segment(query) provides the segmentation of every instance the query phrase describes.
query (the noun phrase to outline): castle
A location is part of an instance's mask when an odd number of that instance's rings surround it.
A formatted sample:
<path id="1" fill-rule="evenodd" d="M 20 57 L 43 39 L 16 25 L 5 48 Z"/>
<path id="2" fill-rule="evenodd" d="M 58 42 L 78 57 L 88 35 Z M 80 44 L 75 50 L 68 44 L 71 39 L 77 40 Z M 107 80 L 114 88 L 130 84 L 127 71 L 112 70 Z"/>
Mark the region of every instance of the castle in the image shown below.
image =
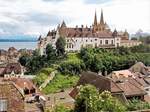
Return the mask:
<path id="1" fill-rule="evenodd" d="M 135 46 L 141 44 L 141 42 L 137 41 L 129 40 L 129 34 L 125 29 L 125 32 L 117 32 L 116 28 L 113 32 L 112 32 L 108 25 L 104 20 L 103 13 L 102 9 L 101 11 L 101 15 L 99 23 L 97 19 L 97 14 L 95 10 L 95 13 L 93 25 L 89 27 L 81 25 L 81 27 L 75 26 L 77 27 L 71 28 L 72 27 L 67 27 L 66 22 L 65 24 L 64 20 L 60 26 L 59 24 L 56 30 L 49 31 L 46 37 L 42 39 L 41 35 L 38 40 L 38 49 L 40 50 L 40 54 L 43 55 L 45 52 L 46 45 L 50 43 L 54 48 L 55 46 L 55 44 L 58 38 L 61 37 L 65 38 L 66 42 L 66 46 L 65 50 L 68 52 L 73 51 L 79 51 L 82 47 L 86 47 L 88 46 L 92 47 L 107 48 L 115 48 L 120 46 L 129 47 Z"/>

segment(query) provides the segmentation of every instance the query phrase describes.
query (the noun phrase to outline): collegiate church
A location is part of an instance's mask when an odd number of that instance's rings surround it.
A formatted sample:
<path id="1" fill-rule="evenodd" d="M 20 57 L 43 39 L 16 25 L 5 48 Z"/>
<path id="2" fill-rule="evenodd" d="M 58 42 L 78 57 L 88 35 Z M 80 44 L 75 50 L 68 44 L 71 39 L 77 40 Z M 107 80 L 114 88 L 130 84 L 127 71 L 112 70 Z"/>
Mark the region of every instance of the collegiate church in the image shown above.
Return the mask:
<path id="1" fill-rule="evenodd" d="M 102 9 L 101 12 L 101 14 L 100 21 L 97 20 L 97 14 L 95 11 L 94 22 L 93 20 L 93 25 L 89 27 L 81 25 L 81 27 L 75 26 L 77 27 L 71 28 L 72 27 L 67 27 L 66 22 L 65 24 L 64 20 L 60 26 L 59 24 L 56 30 L 49 31 L 46 37 L 44 38 L 43 39 L 40 35 L 38 42 L 38 48 L 40 51 L 40 52 L 42 56 L 45 52 L 45 49 L 47 45 L 48 44 L 52 44 L 54 48 L 55 46 L 55 44 L 58 38 L 61 37 L 65 38 L 66 42 L 66 51 L 70 52 L 79 51 L 82 47 L 86 47 L 90 46 L 90 47 L 109 48 L 115 48 L 120 46 L 129 47 L 130 47 L 141 44 L 139 41 L 137 41 L 129 40 L 129 35 L 127 31 L 125 29 L 125 32 L 117 32 L 116 28 L 113 32 L 112 32 L 108 25 L 104 20 L 103 13 Z"/>

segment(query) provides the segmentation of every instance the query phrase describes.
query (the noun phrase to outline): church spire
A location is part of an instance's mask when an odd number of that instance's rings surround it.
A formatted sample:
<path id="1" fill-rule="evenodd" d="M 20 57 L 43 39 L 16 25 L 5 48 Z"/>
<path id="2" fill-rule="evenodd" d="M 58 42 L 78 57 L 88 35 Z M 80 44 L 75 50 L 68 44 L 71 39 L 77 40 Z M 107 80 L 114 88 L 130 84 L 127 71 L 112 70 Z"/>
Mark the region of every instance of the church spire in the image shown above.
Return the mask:
<path id="1" fill-rule="evenodd" d="M 64 20 L 63 21 L 61 25 L 61 29 L 62 28 L 66 27 L 66 24 Z"/>
<path id="2" fill-rule="evenodd" d="M 101 8 L 101 15 L 100 20 L 100 24 L 104 24 L 103 11 Z"/>
<path id="3" fill-rule="evenodd" d="M 96 9 L 95 11 L 94 21 L 94 25 L 97 25 L 97 18 Z"/>

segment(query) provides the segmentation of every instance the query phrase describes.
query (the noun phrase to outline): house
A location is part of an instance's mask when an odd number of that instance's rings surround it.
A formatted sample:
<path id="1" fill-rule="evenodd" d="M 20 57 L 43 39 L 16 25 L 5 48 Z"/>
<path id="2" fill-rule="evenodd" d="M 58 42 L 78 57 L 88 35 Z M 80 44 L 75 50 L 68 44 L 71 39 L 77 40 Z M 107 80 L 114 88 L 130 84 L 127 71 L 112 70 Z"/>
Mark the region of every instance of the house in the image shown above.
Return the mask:
<path id="1" fill-rule="evenodd" d="M 143 87 L 134 80 L 130 79 L 131 80 L 119 81 L 114 82 L 116 81 L 114 81 L 110 78 L 102 76 L 92 72 L 85 72 L 81 75 L 80 79 L 77 84 L 75 88 L 71 91 L 70 96 L 74 98 L 75 98 L 78 93 L 78 91 L 80 87 L 80 85 L 83 85 L 90 84 L 96 87 L 99 92 L 106 91 L 104 90 L 109 91 L 111 92 L 113 96 L 117 97 L 121 102 L 127 102 L 128 99 L 139 98 L 137 99 L 144 100 L 144 95 L 146 95 L 146 93 Z"/>
<path id="2" fill-rule="evenodd" d="M 134 73 L 137 73 L 135 72 L 140 73 L 144 75 L 150 75 L 150 67 L 146 66 L 141 62 L 137 62 L 137 63 L 130 67 L 129 70 Z"/>
<path id="3" fill-rule="evenodd" d="M 5 64 L 1 66 L 0 67 L 0 76 L 3 77 L 8 77 L 6 78 L 11 77 L 20 77 L 24 75 L 24 69 L 21 65 L 20 63 L 7 63 L 9 64 Z"/>
<path id="4" fill-rule="evenodd" d="M 110 74 L 112 79 L 115 80 L 123 79 L 126 78 L 130 77 L 135 78 L 134 74 L 130 72 L 132 71 L 128 70 L 120 70 L 118 71 L 114 71 Z"/>
<path id="5" fill-rule="evenodd" d="M 132 92 L 135 93 L 135 91 L 137 88 L 138 87 L 142 88 L 143 89 L 144 89 L 148 96 L 149 94 L 150 96 L 150 89 L 149 76 L 145 74 L 147 74 L 147 70 L 146 72 L 147 69 L 145 65 L 140 62 L 138 63 L 137 63 L 130 68 L 129 70 L 125 70 L 113 71 L 108 77 L 110 78 L 118 84 L 118 86 L 122 88 L 124 90 L 128 88 L 129 90 L 130 88 Z M 134 84 L 137 87 L 135 88 L 134 88 Z M 128 85 L 130 87 L 125 87 Z M 117 83 L 118 82 L 123 82 L 121 83 Z M 126 90 L 127 92 L 129 91 L 127 90 Z M 132 86 L 133 88 L 131 88 Z"/>
<path id="6" fill-rule="evenodd" d="M 7 60 L 7 51 L 0 49 L 0 62 L 6 62 Z"/>
<path id="7" fill-rule="evenodd" d="M 10 82 L 0 82 L 0 112 L 25 112 L 24 105 L 24 98 L 23 94 L 20 90 L 14 83 Z"/>
<path id="8" fill-rule="evenodd" d="M 38 89 L 36 87 L 33 83 L 32 80 L 25 78 L 21 78 L 11 77 L 13 78 L 9 77 L 11 78 L 4 78 L 3 81 L 5 82 L 6 81 L 10 81 L 16 84 L 24 94 L 24 95 L 28 95 L 31 94 L 36 93 Z"/>

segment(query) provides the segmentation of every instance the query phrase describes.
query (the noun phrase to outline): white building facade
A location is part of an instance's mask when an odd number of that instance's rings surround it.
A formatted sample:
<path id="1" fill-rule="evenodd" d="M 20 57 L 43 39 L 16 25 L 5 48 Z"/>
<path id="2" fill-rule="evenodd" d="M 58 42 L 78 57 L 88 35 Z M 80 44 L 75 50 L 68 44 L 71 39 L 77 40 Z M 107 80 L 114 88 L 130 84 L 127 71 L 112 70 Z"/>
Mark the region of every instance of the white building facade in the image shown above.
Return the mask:
<path id="1" fill-rule="evenodd" d="M 116 29 L 112 32 L 106 22 L 104 22 L 103 13 L 103 11 L 101 11 L 101 17 L 100 22 L 97 22 L 97 16 L 95 11 L 95 14 L 94 21 L 93 25 L 89 27 L 81 25 L 81 27 L 75 26 L 77 27 L 71 28 L 66 26 L 65 22 L 63 21 L 61 25 L 58 26 L 56 30 L 49 31 L 46 37 L 45 38 L 39 37 L 38 46 L 39 51 L 40 49 L 40 53 L 41 55 L 45 54 L 45 49 L 48 44 L 52 44 L 52 45 L 55 49 L 55 44 L 58 38 L 61 37 L 65 38 L 66 42 L 66 51 L 69 52 L 79 51 L 82 47 L 86 47 L 91 46 L 89 47 L 107 48 L 115 48 L 123 45 L 124 44 L 122 40 L 129 41 L 129 35 L 127 31 L 126 31 L 121 34 L 118 33 Z"/>

